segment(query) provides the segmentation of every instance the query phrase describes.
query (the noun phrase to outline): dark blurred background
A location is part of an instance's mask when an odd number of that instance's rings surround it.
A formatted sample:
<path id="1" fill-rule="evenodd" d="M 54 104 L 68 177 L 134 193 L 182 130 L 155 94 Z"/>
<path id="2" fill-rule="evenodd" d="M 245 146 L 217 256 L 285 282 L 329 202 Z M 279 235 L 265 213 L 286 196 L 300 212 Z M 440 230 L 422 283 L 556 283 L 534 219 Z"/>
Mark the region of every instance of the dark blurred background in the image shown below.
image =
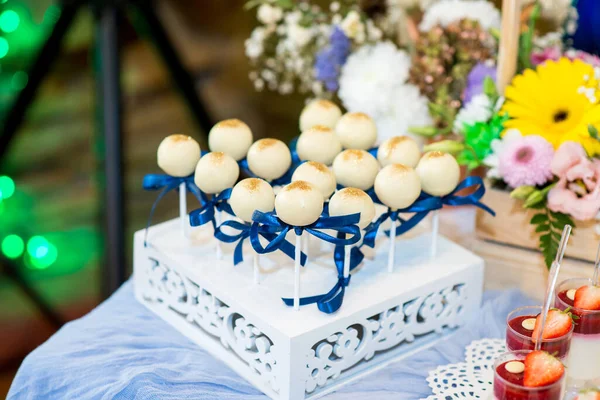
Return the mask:
<path id="1" fill-rule="evenodd" d="M 101 188 L 102 170 L 99 160 L 103 158 L 100 132 L 95 128 L 94 27 L 92 14 L 87 10 L 78 15 L 58 59 L 38 93 L 6 155 L 0 162 L 0 248 L 4 257 L 13 260 L 22 278 L 66 321 L 82 316 L 102 301 L 103 241 L 101 214 L 105 200 Z M 255 92 L 247 76 L 249 68 L 244 53 L 244 42 L 255 22 L 255 13 L 243 11 L 243 0 L 171 0 L 158 2 L 156 9 L 173 43 L 196 82 L 196 86 L 214 120 L 235 117 L 247 121 L 256 137 L 273 136 L 288 138 L 297 134 L 297 118 L 303 105 L 303 97 Z M 162 138 L 171 133 L 188 133 L 206 147 L 206 133 L 199 129 L 180 95 L 174 88 L 164 64 L 150 43 L 140 38 L 128 21 L 123 22 L 119 39 L 122 57 L 124 168 L 126 212 L 126 254 L 131 260 L 133 232 L 143 228 L 155 195 L 141 190 L 141 181 L 144 174 L 157 171 L 156 149 Z M 16 95 L 27 82 L 30 64 L 60 15 L 60 8 L 52 0 L 0 0 L 0 114 L 5 115 Z M 6 275 L 0 273 L 0 399 L 7 393 L 12 377 L 23 357 L 49 337 L 56 329 Z M 157 209 L 156 222 L 176 216 L 176 196 L 168 196 Z"/>

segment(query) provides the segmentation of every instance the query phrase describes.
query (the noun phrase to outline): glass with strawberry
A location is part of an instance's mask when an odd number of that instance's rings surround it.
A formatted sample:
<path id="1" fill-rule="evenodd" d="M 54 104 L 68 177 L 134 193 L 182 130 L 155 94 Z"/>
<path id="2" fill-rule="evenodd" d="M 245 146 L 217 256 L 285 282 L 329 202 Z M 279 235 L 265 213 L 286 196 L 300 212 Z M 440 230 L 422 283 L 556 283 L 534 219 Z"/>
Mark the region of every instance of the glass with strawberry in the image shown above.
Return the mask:
<path id="1" fill-rule="evenodd" d="M 562 400 L 565 392 L 565 368 L 560 360 L 544 351 L 538 350 L 531 351 L 527 350 L 519 350 L 502 354 L 495 362 L 494 369 L 493 400 Z"/>
<path id="2" fill-rule="evenodd" d="M 512 351 L 521 350 L 534 350 L 536 341 L 539 334 L 542 307 L 538 306 L 519 307 L 508 315 L 507 320 L 506 340 L 507 348 Z M 547 315 L 542 341 L 541 350 L 544 350 L 564 361 L 568 355 L 570 347 L 571 337 L 574 329 L 574 325 L 572 317 L 570 313 L 556 309 L 550 309 Z"/>
<path id="3" fill-rule="evenodd" d="M 584 387 L 591 385 L 600 385 L 600 286 L 594 284 L 592 279 L 570 279 L 558 284 L 556 290 L 555 307 L 562 310 L 569 310 L 577 318 L 571 341 L 571 346 L 567 363 L 569 386 Z"/>

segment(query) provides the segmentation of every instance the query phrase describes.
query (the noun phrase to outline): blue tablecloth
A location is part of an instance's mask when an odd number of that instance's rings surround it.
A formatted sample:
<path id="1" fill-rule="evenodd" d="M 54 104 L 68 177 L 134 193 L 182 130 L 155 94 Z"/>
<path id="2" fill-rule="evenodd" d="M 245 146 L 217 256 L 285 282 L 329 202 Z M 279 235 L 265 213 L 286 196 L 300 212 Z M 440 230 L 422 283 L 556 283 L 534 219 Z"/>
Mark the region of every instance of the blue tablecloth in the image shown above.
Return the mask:
<path id="1" fill-rule="evenodd" d="M 212 357 L 136 301 L 133 296 L 132 283 L 128 282 L 109 299 L 88 315 L 67 325 L 25 359 L 17 374 L 8 395 L 9 399 L 263 399 L 267 398 L 225 365 Z M 326 397 L 326 399 L 419 399 L 431 394 L 425 379 L 429 371 L 440 365 L 463 361 L 465 348 L 472 340 L 488 337 L 503 337 L 506 315 L 515 307 L 534 303 L 518 291 L 486 292 L 481 310 L 472 321 L 452 336 L 429 349 L 374 373 Z"/>

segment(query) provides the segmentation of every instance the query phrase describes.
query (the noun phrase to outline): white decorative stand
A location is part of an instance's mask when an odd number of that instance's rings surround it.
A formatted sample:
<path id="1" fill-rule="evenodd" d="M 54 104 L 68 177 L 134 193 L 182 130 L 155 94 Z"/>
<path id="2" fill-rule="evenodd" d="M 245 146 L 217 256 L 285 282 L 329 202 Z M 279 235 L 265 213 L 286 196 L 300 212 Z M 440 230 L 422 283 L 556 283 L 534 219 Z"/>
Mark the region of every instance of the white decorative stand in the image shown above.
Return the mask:
<path id="1" fill-rule="evenodd" d="M 365 249 L 366 256 L 362 266 L 354 272 L 341 309 L 330 315 L 321 313 L 314 304 L 302 307 L 297 311 L 282 302 L 281 297 L 294 297 L 294 261 L 278 252 L 261 257 L 261 285 L 253 285 L 253 256 L 247 239 L 243 263 L 233 267 L 231 245 L 223 245 L 224 259 L 216 260 L 211 226 L 190 231 L 190 240 L 181 240 L 178 221 L 174 220 L 149 228 L 148 247 L 144 247 L 144 231 L 135 233 L 134 270 L 136 298 L 150 309 L 200 346 L 225 363 L 271 398 L 286 400 L 314 399 L 332 391 L 340 386 L 433 344 L 464 323 L 480 306 L 483 282 L 483 259 L 440 236 L 436 259 L 430 259 L 431 236 L 427 234 L 410 239 L 398 238 L 395 251 L 399 256 L 394 273 L 387 273 L 387 240 L 376 253 Z M 311 262 L 301 270 L 301 297 L 327 293 L 337 281 L 331 245 L 323 243 L 319 252 L 318 247 L 311 249 Z"/>

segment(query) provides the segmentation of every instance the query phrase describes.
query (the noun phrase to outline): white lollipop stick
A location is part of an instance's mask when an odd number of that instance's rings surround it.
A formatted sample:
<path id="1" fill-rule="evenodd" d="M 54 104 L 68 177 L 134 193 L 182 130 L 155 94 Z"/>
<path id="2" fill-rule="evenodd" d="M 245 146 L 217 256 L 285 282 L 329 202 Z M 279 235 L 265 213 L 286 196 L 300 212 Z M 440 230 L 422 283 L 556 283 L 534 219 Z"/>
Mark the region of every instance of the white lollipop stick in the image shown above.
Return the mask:
<path id="1" fill-rule="evenodd" d="M 432 236 L 430 253 L 431 259 L 434 259 L 437 255 L 438 240 L 439 230 L 439 210 L 435 210 L 433 213 L 432 218 Z"/>
<path id="2" fill-rule="evenodd" d="M 184 238 L 187 238 L 187 233 L 189 221 L 187 209 L 187 189 L 185 183 L 181 183 L 179 187 L 179 198 L 180 218 L 181 232 Z"/>
<path id="3" fill-rule="evenodd" d="M 347 245 L 346 245 L 344 249 L 345 250 L 344 261 L 344 269 L 343 274 L 345 278 L 348 278 L 350 273 L 350 260 L 351 250 L 351 246 Z"/>
<path id="4" fill-rule="evenodd" d="M 218 240 L 216 240 L 216 256 L 218 260 L 222 260 L 222 251 L 221 242 Z M 221 214 L 220 210 L 215 210 L 215 217 L 216 227 L 220 226 L 221 222 Z"/>
<path id="5" fill-rule="evenodd" d="M 304 235 L 303 238 L 303 250 L 308 260 L 309 255 L 310 239 L 310 235 Z"/>
<path id="6" fill-rule="evenodd" d="M 254 281 L 255 285 L 260 283 L 260 279 L 259 260 L 259 254 L 255 251 L 254 250 L 253 259 L 253 267 L 254 277 Z"/>
<path id="7" fill-rule="evenodd" d="M 541 329 L 539 330 L 535 345 L 535 350 L 540 350 L 542 344 L 544 327 L 546 322 L 547 316 L 553 296 L 554 291 L 557 281 L 561 263 L 565 252 L 572 227 L 569 225 L 565 225 L 563 230 L 561 239 L 555 259 L 552 264 L 551 270 L 550 270 L 545 300 L 542 310 L 541 319 Z"/>
<path id="8" fill-rule="evenodd" d="M 392 221 L 392 223 L 390 231 L 390 246 L 388 258 L 388 272 L 391 273 L 393 272 L 395 263 L 395 250 L 396 228 L 396 221 Z"/>
<path id="9" fill-rule="evenodd" d="M 301 256 L 302 232 L 298 235 L 296 235 L 295 254 L 294 280 L 294 309 L 299 311 L 300 303 L 300 278 Z"/>
<path id="10" fill-rule="evenodd" d="M 599 244 L 596 256 L 595 266 L 594 269 L 594 273 L 592 279 L 592 284 L 595 286 L 600 286 L 600 276 L 599 272 L 600 268 L 600 244 Z"/>

